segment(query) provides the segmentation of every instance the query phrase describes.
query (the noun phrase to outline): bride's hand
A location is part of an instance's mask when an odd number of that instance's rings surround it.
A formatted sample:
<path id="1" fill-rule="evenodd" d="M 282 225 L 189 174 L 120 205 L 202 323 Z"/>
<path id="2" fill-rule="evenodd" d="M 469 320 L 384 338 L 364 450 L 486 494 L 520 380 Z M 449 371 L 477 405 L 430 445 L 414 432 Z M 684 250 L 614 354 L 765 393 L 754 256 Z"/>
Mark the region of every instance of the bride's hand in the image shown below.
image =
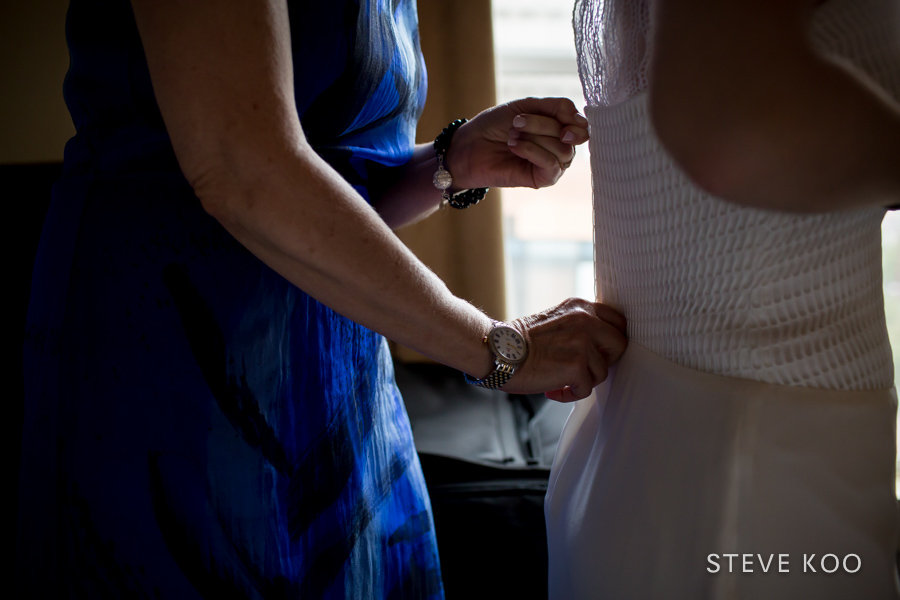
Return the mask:
<path id="1" fill-rule="evenodd" d="M 465 124 L 455 133 L 444 163 L 454 178 L 453 190 L 481 187 L 524 187 L 539 188 L 553 185 L 559 179 L 574 156 L 576 146 L 588 140 L 587 120 L 579 113 L 572 101 L 566 98 L 525 98 L 497 106 L 482 112 Z"/>

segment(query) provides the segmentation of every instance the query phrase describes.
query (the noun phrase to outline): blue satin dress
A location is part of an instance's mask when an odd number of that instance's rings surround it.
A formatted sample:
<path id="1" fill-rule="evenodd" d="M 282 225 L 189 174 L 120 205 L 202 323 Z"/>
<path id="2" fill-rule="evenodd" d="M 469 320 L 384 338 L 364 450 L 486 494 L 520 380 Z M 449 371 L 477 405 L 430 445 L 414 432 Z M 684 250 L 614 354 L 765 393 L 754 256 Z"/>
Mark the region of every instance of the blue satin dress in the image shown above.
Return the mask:
<path id="1" fill-rule="evenodd" d="M 384 338 L 328 309 L 261 263 L 206 214 L 179 169 L 153 93 L 139 35 L 128 0 L 72 0 L 66 24 L 71 60 L 64 93 L 78 132 L 66 146 L 64 176 L 56 186 L 35 269 L 25 348 L 26 408 L 17 549 L 19 596 L 46 598 L 443 598 L 429 501 Z M 419 49 L 415 0 L 289 1 L 297 108 L 309 139 L 318 152 L 367 199 L 370 175 L 408 162 L 425 94 L 425 69 Z"/>

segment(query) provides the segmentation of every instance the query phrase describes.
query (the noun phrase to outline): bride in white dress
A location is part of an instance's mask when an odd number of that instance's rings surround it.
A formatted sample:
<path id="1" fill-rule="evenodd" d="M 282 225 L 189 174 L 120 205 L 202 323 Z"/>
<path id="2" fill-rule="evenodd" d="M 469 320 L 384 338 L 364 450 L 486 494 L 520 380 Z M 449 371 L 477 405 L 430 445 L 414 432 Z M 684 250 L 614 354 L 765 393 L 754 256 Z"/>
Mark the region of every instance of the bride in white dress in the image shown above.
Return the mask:
<path id="1" fill-rule="evenodd" d="M 900 2 L 896 0 L 829 0 L 817 6 L 797 0 L 579 0 L 575 10 L 576 41 L 591 130 L 598 298 L 627 316 L 630 347 L 593 397 L 578 403 L 566 426 L 554 464 L 545 507 L 550 557 L 551 599 L 759 598 L 764 599 L 899 598 L 896 565 L 898 515 L 894 484 L 896 394 L 881 291 L 880 226 L 887 205 L 900 204 Z"/>

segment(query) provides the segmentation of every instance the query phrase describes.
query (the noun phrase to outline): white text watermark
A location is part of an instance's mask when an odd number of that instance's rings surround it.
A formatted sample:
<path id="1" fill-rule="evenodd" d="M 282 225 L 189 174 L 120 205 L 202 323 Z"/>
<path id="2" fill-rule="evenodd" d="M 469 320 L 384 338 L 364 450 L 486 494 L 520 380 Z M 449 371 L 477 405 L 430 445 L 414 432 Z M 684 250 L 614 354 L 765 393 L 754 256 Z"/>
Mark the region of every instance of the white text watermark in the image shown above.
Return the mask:
<path id="1" fill-rule="evenodd" d="M 738 572 L 743 573 L 790 573 L 792 566 L 792 558 L 790 554 L 750 554 L 727 553 L 723 554 L 709 554 L 707 558 L 709 565 L 706 570 L 710 573 L 717 573 L 721 572 L 730 573 Z M 861 558 L 855 554 L 848 554 L 841 557 L 832 553 L 820 555 L 814 554 L 803 554 L 800 562 L 803 573 L 820 573 L 831 574 L 839 572 L 848 573 L 856 573 L 862 568 Z"/>

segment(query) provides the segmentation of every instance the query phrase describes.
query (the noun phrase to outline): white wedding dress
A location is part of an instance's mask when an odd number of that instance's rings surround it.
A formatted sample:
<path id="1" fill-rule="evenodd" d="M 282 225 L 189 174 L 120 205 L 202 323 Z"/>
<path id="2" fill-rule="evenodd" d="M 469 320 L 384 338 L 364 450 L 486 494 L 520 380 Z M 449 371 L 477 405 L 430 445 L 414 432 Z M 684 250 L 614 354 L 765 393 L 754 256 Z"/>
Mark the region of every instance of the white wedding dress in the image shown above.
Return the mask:
<path id="1" fill-rule="evenodd" d="M 576 406 L 564 430 L 553 466 L 545 508 L 550 556 L 550 597 L 555 600 L 636 598 L 900 599 L 895 560 L 900 525 L 894 488 L 896 400 L 891 351 L 884 322 L 880 245 L 881 208 L 803 215 L 755 210 L 716 200 L 694 186 L 661 148 L 649 122 L 646 87 L 650 12 L 646 0 L 580 0 L 575 9 L 576 41 L 592 136 L 590 146 L 594 186 L 596 273 L 599 299 L 621 310 L 628 317 L 629 348 L 606 382 Z M 900 0 L 830 0 L 816 9 L 811 35 L 817 48 L 845 60 L 900 100 Z"/>

